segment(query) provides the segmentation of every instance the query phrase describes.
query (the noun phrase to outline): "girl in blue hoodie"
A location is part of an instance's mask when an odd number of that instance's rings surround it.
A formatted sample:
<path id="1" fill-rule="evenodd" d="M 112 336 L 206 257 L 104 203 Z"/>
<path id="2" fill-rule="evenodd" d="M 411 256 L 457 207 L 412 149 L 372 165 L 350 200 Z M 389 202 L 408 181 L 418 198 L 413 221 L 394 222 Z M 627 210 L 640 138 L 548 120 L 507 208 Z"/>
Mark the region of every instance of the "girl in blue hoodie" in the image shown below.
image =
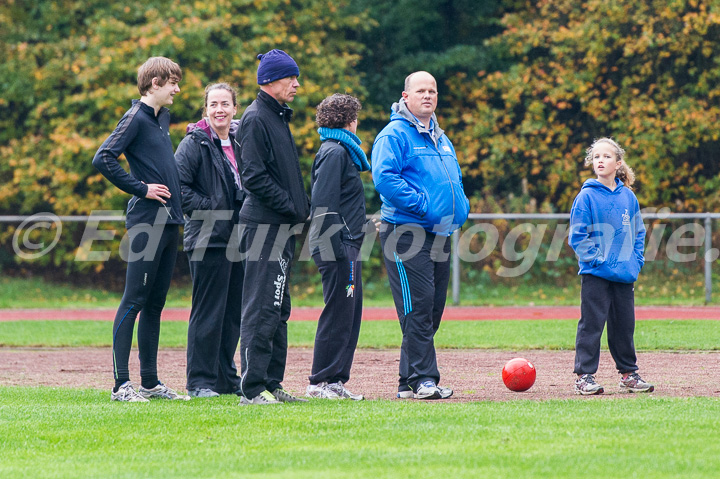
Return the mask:
<path id="1" fill-rule="evenodd" d="M 611 138 L 602 138 L 595 141 L 587 151 L 585 166 L 592 165 L 598 179 L 587 179 L 575 199 L 571 211 L 569 242 L 578 258 L 581 281 L 581 313 L 576 336 L 576 351 L 574 371 L 578 376 L 575 382 L 575 393 L 583 395 L 601 394 L 605 389 L 594 380 L 599 364 L 601 336 L 607 321 L 609 350 L 622 377 L 619 385 L 622 392 L 652 392 L 655 388 L 639 376 L 633 336 L 635 323 L 634 306 L 634 284 L 644 263 L 644 246 L 645 232 L 638 201 L 631 188 L 635 178 L 632 170 L 624 163 L 625 151 Z"/>

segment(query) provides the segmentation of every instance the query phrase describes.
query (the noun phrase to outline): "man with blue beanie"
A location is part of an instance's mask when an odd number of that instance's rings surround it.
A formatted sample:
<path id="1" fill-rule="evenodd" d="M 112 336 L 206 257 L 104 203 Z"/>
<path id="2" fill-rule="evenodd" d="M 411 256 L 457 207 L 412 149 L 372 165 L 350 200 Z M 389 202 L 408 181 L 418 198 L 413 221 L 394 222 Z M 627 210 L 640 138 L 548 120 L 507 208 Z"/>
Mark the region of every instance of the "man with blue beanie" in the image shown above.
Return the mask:
<path id="1" fill-rule="evenodd" d="M 244 254 L 245 280 L 243 288 L 241 338 L 241 405 L 264 405 L 307 401 L 292 395 L 282 388 L 287 354 L 287 321 L 290 315 L 291 303 L 287 279 L 295 248 L 295 238 L 288 233 L 290 225 L 304 224 L 309 215 L 310 205 L 301 174 L 297 150 L 289 125 L 294 111 L 286 104 L 292 102 L 300 85 L 298 81 L 299 69 L 295 61 L 284 51 L 275 49 L 258 56 L 257 81 L 261 90 L 256 99 L 245 111 L 241 118 L 238 136 L 242 148 L 240 165 L 242 186 L 247 196 L 239 213 L 240 223 L 244 224 L 240 240 L 240 251 Z"/>

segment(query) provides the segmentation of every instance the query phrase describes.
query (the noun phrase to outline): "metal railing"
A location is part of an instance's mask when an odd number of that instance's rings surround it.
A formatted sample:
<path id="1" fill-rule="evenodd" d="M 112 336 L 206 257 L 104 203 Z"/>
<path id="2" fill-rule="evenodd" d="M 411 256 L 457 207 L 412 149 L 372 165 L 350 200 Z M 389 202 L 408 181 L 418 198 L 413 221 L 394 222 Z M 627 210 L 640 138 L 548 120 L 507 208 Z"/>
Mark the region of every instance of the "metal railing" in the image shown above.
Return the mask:
<path id="1" fill-rule="evenodd" d="M 672 220 L 677 219 L 704 220 L 704 269 L 705 303 L 710 303 L 712 294 L 712 263 L 710 251 L 712 250 L 712 221 L 720 218 L 720 213 L 704 213 L 642 213 L 643 220 Z M 470 213 L 468 220 L 473 221 L 514 220 L 565 220 L 569 222 L 570 213 L 556 214 L 529 213 L 525 214 L 486 214 Z M 452 275 L 451 280 L 453 305 L 460 305 L 460 259 L 458 254 L 459 232 L 457 231 L 453 234 L 452 243 Z"/>
<path id="2" fill-rule="evenodd" d="M 711 302 L 712 290 L 712 238 L 712 221 L 720 219 L 720 213 L 642 213 L 643 220 L 675 220 L 679 219 L 704 220 L 704 274 L 705 300 L 706 304 Z M 504 214 L 486 214 L 470 213 L 468 220 L 472 221 L 515 220 L 533 221 L 538 220 L 561 220 L 569 221 L 570 217 L 569 213 L 554 214 L 532 213 Z M 460 259 L 458 251 L 460 232 L 456 231 L 452 237 L 451 267 L 452 271 L 451 281 L 452 301 L 455 305 L 460 305 Z M 58 216 L 52 215 L 53 219 L 63 222 L 72 222 L 79 223 L 86 222 L 91 219 L 95 222 L 102 222 L 125 221 L 125 216 L 104 216 L 100 215 L 86 216 Z M 24 216 L 0 215 L 0 223 L 22 223 L 31 218 L 40 219 L 42 215 Z"/>

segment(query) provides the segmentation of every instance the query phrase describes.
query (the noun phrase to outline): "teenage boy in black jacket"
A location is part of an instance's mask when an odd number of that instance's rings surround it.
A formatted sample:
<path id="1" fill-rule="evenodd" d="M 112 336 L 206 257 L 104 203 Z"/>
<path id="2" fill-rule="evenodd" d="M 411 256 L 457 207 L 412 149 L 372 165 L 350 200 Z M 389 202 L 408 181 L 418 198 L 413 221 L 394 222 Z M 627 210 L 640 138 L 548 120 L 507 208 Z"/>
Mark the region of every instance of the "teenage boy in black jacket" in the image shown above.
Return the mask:
<path id="1" fill-rule="evenodd" d="M 190 396 L 180 395 L 159 381 L 157 373 L 157 356 L 160 326 L 160 320 L 176 259 L 179 234 L 179 225 L 183 223 L 179 180 L 169 133 L 170 115 L 165 105 L 172 105 L 174 95 L 178 93 L 182 72 L 177 64 L 164 57 L 154 57 L 147 60 L 138 70 L 138 88 L 142 99 L 132 101 L 132 105 L 96 153 L 92 163 L 107 179 L 124 192 L 134 195 L 128 203 L 126 219 L 130 247 L 128 257 L 125 291 L 115 318 L 113 328 L 113 358 L 115 385 L 111 394 L 111 400 L 130 402 L 146 402 L 151 398 L 190 400 Z M 138 330 L 138 344 L 140 364 L 141 386 L 137 392 L 130 382 L 128 365 L 135 319 L 142 310 Z M 130 174 L 118 164 L 118 158 L 123 152 L 130 166 Z"/>
<path id="2" fill-rule="evenodd" d="M 241 405 L 252 404 L 262 405 L 306 401 L 295 397 L 282 388 L 287 355 L 287 321 L 290 315 L 291 305 L 287 279 L 295 248 L 295 237 L 288 234 L 288 226 L 306 222 L 309 214 L 309 200 L 305 192 L 300 170 L 297 150 L 289 126 L 293 111 L 286 105 L 293 100 L 300 85 L 297 79 L 300 70 L 294 60 L 282 50 L 273 50 L 259 57 L 260 61 L 256 78 L 261 89 L 256 100 L 246 109 L 242 117 L 239 132 L 241 147 L 241 178 L 246 197 L 240 212 L 240 222 L 244 224 L 240 242 L 241 252 L 247 255 L 244 260 L 245 278 L 243 289 L 241 339 Z"/>

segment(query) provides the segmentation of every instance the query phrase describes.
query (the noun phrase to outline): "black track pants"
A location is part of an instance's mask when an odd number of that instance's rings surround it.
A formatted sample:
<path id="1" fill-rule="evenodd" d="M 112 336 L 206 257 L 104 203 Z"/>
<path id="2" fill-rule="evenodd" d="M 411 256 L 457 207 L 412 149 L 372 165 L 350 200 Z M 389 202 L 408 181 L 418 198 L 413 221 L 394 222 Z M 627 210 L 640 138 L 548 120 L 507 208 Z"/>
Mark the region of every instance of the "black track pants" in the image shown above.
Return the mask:
<path id="1" fill-rule="evenodd" d="M 581 317 L 578 324 L 576 339 L 576 351 L 574 373 L 579 374 L 595 374 L 598 370 L 602 332 L 607 321 L 607 336 L 609 349 L 620 374 L 638 370 L 634 342 L 635 315 L 634 308 L 634 284 L 613 282 L 596 276 L 585 274 L 581 276 Z"/>
<path id="2" fill-rule="evenodd" d="M 442 237 L 426 232 L 421 228 L 396 225 L 384 223 L 388 226 L 380 235 L 387 272 L 403 336 L 400 355 L 399 376 L 399 388 L 403 389 L 408 386 L 416 391 L 418 384 L 426 380 L 431 380 L 438 384 L 440 380 L 433 338 L 439 327 L 446 302 L 450 273 L 449 253 L 450 249 L 450 237 Z"/>
<path id="3" fill-rule="evenodd" d="M 357 247 L 342 243 L 345 258 L 335 261 L 323 261 L 319 254 L 312 256 L 321 274 L 325 306 L 319 318 L 315 339 L 312 372 L 308 379 L 312 385 L 324 382 L 334 383 L 340 381 L 345 383 L 349 380 L 350 372 L 359 335 L 362 315 L 362 292 L 361 263 L 358 259 L 360 251 Z"/>
<path id="4" fill-rule="evenodd" d="M 240 336 L 242 297 L 244 270 L 242 262 L 228 260 L 226 248 L 208 248 L 203 251 L 188 251 L 190 270 L 193 282 L 192 305 L 188 330 L 187 367 L 187 390 L 207 388 L 222 394 L 230 394 L 239 390 L 240 380 L 234 360 Z M 193 261 L 193 255 L 199 259 Z"/>
<path id="5" fill-rule="evenodd" d="M 287 351 L 287 322 L 290 316 L 291 304 L 288 284 L 289 268 L 294 256 L 295 244 L 295 237 L 279 238 L 277 246 L 275 245 L 280 225 L 260 225 L 249 223 L 243 230 L 240 243 L 241 252 L 248 255 L 244 260 L 245 276 L 243 288 L 241 338 L 241 364 L 242 368 L 241 391 L 246 398 L 252 399 L 266 389 L 271 391 L 281 386 L 285 370 Z"/>
<path id="6" fill-rule="evenodd" d="M 114 321 L 113 330 L 113 355 L 114 375 L 116 386 L 130 379 L 128 365 L 136 317 L 141 312 L 137 333 L 140 364 L 140 373 L 143 386 L 150 387 L 157 385 L 157 357 L 160 327 L 160 319 L 170 285 L 178 250 L 179 230 L 178 225 L 165 225 L 160 234 L 159 230 L 148 233 L 141 228 L 131 228 L 129 236 L 131 254 L 146 252 L 141 259 L 129 258 L 126 276 L 125 290 Z M 159 238 L 154 235 L 159 234 Z"/>

